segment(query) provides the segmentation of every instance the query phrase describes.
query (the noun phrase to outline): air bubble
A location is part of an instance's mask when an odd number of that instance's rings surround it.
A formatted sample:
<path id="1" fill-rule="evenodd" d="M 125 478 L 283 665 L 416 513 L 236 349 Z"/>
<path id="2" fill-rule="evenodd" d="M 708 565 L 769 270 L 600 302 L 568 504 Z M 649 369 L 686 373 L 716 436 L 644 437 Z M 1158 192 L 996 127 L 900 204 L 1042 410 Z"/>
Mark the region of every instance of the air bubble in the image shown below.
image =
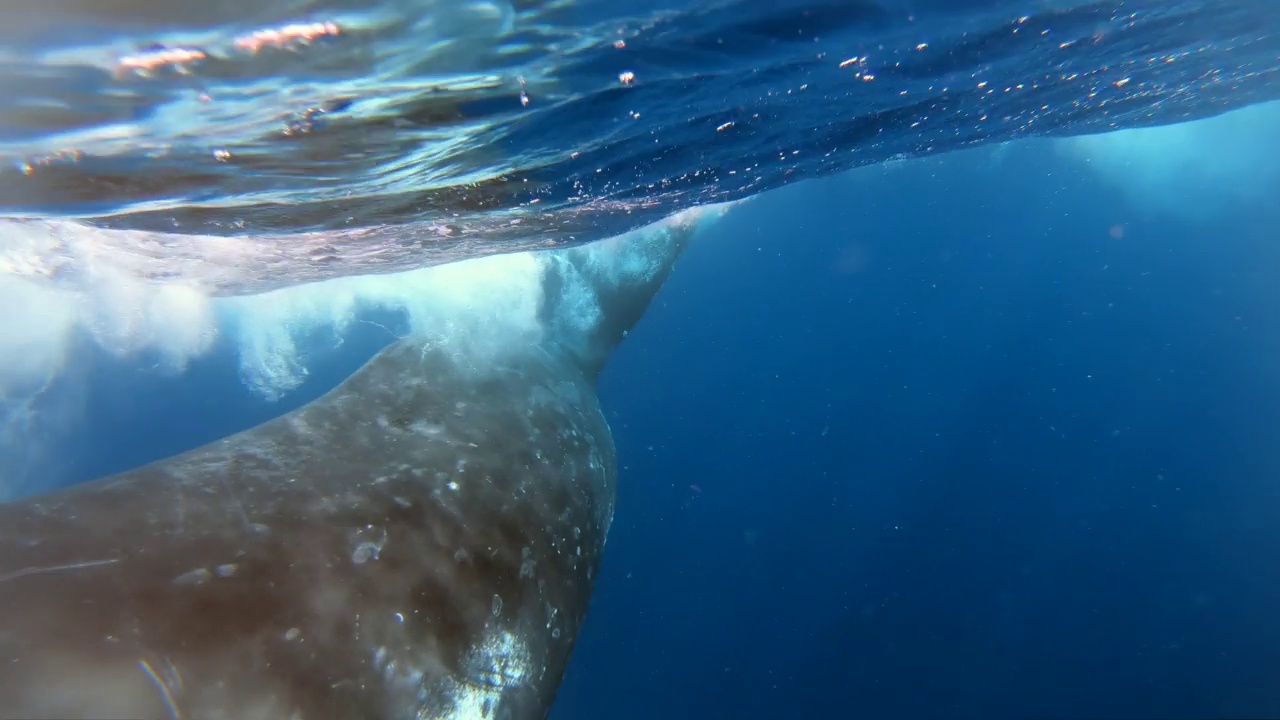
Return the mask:
<path id="1" fill-rule="evenodd" d="M 355 549 L 352 554 L 352 562 L 356 564 L 363 564 L 371 559 L 376 559 L 380 549 L 378 545 L 370 542 L 361 542 Z"/>

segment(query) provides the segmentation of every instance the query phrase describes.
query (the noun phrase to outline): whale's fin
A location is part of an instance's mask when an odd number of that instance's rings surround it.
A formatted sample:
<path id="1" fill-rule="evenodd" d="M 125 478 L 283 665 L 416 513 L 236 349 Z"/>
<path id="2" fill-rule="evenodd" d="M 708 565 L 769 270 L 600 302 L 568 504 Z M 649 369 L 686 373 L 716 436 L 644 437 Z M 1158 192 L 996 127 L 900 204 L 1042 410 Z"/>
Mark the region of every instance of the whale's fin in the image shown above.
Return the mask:
<path id="1" fill-rule="evenodd" d="M 680 214 L 658 225 L 615 238 L 566 251 L 545 254 L 541 318 L 549 341 L 562 351 L 567 351 L 576 358 L 588 377 L 594 378 L 600 372 L 612 351 L 639 320 L 669 275 L 700 224 L 701 213 L 695 211 Z"/>

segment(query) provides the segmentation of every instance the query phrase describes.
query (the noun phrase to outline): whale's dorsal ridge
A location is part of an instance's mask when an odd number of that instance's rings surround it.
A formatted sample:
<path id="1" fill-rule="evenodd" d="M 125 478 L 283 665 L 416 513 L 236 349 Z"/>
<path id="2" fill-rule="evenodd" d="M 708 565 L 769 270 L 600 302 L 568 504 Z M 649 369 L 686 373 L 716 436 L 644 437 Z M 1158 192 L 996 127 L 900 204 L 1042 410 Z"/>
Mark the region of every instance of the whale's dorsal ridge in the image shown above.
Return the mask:
<path id="1" fill-rule="evenodd" d="M 612 351 L 639 320 L 670 274 L 699 226 L 699 212 L 685 212 L 658 225 L 624 236 L 546 255 L 544 259 L 543 290 L 541 318 L 547 333 L 547 341 L 574 357 L 588 377 L 593 378 L 600 372 Z"/>

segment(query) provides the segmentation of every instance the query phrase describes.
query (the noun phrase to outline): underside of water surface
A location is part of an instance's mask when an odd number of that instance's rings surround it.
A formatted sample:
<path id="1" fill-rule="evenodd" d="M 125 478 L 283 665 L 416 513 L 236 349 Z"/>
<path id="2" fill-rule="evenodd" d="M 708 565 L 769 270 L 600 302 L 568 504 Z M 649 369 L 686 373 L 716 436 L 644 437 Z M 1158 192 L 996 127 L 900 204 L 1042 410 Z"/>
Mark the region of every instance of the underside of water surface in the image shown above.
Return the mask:
<path id="1" fill-rule="evenodd" d="M 1266 0 L 969 0 L 839 0 L 767 3 L 733 0 L 687 4 L 666 0 L 628 2 L 388 0 L 375 5 L 354 1 L 52 0 L 6 9 L 0 42 L 0 269 L 53 279 L 82 275 L 97 261 L 138 279 L 187 281 L 214 295 L 242 294 L 340 276 L 396 272 L 493 253 L 580 244 L 625 232 L 692 206 L 738 200 L 788 183 L 860 166 L 1021 138 L 1081 134 L 1186 121 L 1280 97 L 1280 16 Z"/>

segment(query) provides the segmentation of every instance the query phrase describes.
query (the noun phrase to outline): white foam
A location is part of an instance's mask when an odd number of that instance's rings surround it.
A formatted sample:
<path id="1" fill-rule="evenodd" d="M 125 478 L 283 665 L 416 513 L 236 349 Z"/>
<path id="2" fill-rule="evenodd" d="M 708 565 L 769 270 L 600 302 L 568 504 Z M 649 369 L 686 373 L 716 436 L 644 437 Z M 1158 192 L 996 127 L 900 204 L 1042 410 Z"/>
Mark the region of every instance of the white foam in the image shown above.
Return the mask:
<path id="1" fill-rule="evenodd" d="M 1280 102 L 1245 108 L 1196 122 L 1070 138 L 1057 142 L 1061 151 L 1088 164 L 1109 190 L 1119 192 L 1148 211 L 1195 219 L 1206 218 L 1222 210 L 1224 203 L 1261 198 L 1273 193 L 1280 182 L 1280 165 L 1274 159 L 1280 156 Z"/>
<path id="2" fill-rule="evenodd" d="M 434 329 L 434 338 L 479 343 L 522 337 L 536 331 L 536 265 L 528 255 L 496 258 L 392 276 L 351 278 L 293 287 L 263 295 L 211 300 L 192 285 L 141 281 L 117 270 L 106 258 L 92 266 L 93 273 L 61 278 L 57 273 L 0 273 L 0 305 L 8 312 L 0 327 L 0 499 L 55 482 L 57 454 L 51 450 L 67 443 L 67 434 L 87 420 L 83 414 L 88 389 L 82 380 L 92 354 L 80 352 L 94 345 L 105 354 L 153 365 L 176 372 L 210 349 L 220 332 L 237 346 L 242 377 L 248 386 L 264 397 L 277 399 L 298 385 L 306 375 L 304 339 L 311 333 L 330 328 L 341 333 L 364 307 L 404 310 L 414 330 Z"/>
<path id="3" fill-rule="evenodd" d="M 0 347 L 4 361 L 0 368 L 0 398 L 28 395 L 48 384 L 66 362 L 71 342 L 71 333 L 78 320 L 79 309 L 74 297 L 44 282 L 19 276 L 0 274 L 0 308 L 5 308 L 8 314 L 0 324 Z"/>
<path id="4" fill-rule="evenodd" d="M 0 366 L 0 399 L 23 393 L 46 384 L 64 368 L 77 331 L 86 335 L 107 352 L 122 357 L 150 350 L 162 366 L 181 371 L 189 359 L 208 351 L 216 334 L 210 302 L 198 289 L 184 284 L 148 284 L 103 262 L 79 277 L 68 279 L 0 272 L 0 305 L 7 313 L 0 325 L 0 350 L 5 360 Z"/>
<path id="5" fill-rule="evenodd" d="M 190 359 L 209 351 L 217 334 L 210 300 L 196 288 L 180 283 L 156 284 L 143 281 L 105 262 L 85 266 L 86 272 L 63 278 L 59 274 L 0 272 L 0 306 L 5 314 L 0 320 L 0 499 L 29 486 L 49 483 L 46 475 L 53 472 L 59 438 L 81 419 L 85 400 L 82 378 L 87 368 L 73 356 L 88 341 L 114 357 L 132 357 L 146 352 L 149 364 L 163 371 L 180 372 Z"/>
<path id="6" fill-rule="evenodd" d="M 299 385 L 307 373 L 302 347 L 317 332 L 343 333 L 363 312 L 378 310 L 404 313 L 411 334 L 432 342 L 456 345 L 463 352 L 485 354 L 538 341 L 543 331 L 538 319 L 543 256 L 525 252 L 486 257 L 396 274 L 355 276 L 292 286 L 256 295 L 211 298 L 192 282 L 147 280 L 137 277 L 127 259 L 107 252 L 88 259 L 80 252 L 74 262 L 75 272 L 62 276 L 57 266 L 28 266 L 11 246 L 0 269 L 0 305 L 13 311 L 0 326 L 0 399 L 29 395 L 58 376 L 68 364 L 73 343 L 83 336 L 111 355 L 127 358 L 148 352 L 165 368 L 180 372 L 191 359 L 207 353 L 221 333 L 235 343 L 245 384 L 267 397 L 278 397 Z M 631 243 L 625 237 L 599 243 L 591 256 L 621 281 L 655 270 L 646 243 Z M 599 314 L 582 278 L 564 288 L 572 324 L 587 328 Z M 670 222 L 688 221 L 679 215 Z"/>
<path id="7" fill-rule="evenodd" d="M 151 247 L 143 257 L 134 246 L 73 242 L 52 232 L 41 236 L 39 224 L 4 225 L 6 245 L 0 246 L 0 305 L 9 312 L 0 324 L 0 498 L 13 491 L 14 480 L 35 465 L 41 439 L 48 440 L 82 420 L 83 392 L 62 392 L 56 403 L 42 396 L 52 386 L 69 386 L 69 377 L 85 370 L 79 343 L 90 343 L 112 356 L 129 359 L 147 357 L 147 364 L 180 373 L 191 360 L 208 353 L 219 337 L 234 344 L 244 384 L 263 397 L 276 400 L 297 387 L 307 376 L 307 352 L 318 333 L 340 337 L 364 312 L 385 311 L 403 314 L 410 335 L 466 353 L 473 361 L 541 341 L 546 328 L 541 325 L 542 275 L 547 256 L 525 252 L 486 257 L 396 274 L 344 277 L 240 297 L 211 297 L 190 279 L 159 281 L 138 275 L 142 266 L 151 278 L 162 274 L 164 248 Z M 625 237 L 599 243 L 590 253 L 594 262 L 621 281 L 655 271 L 654 258 L 645 254 L 652 243 L 631 243 Z M 584 277 L 578 276 L 564 287 L 566 302 L 559 307 L 557 331 L 589 328 L 600 313 Z M 682 213 L 667 222 L 690 222 L 690 216 Z"/>
<path id="8" fill-rule="evenodd" d="M 410 333 L 432 343 L 448 344 L 478 356 L 499 352 L 505 347 L 539 341 L 541 329 L 537 320 L 541 274 L 539 261 L 529 252 L 476 259 L 393 275 L 349 277 L 282 289 L 260 295 L 221 299 L 217 303 L 236 339 L 240 357 L 241 374 L 247 385 L 266 397 L 276 397 L 296 387 L 307 375 L 300 348 L 307 337 L 322 331 L 344 332 L 363 311 L 379 310 L 405 313 Z"/>

